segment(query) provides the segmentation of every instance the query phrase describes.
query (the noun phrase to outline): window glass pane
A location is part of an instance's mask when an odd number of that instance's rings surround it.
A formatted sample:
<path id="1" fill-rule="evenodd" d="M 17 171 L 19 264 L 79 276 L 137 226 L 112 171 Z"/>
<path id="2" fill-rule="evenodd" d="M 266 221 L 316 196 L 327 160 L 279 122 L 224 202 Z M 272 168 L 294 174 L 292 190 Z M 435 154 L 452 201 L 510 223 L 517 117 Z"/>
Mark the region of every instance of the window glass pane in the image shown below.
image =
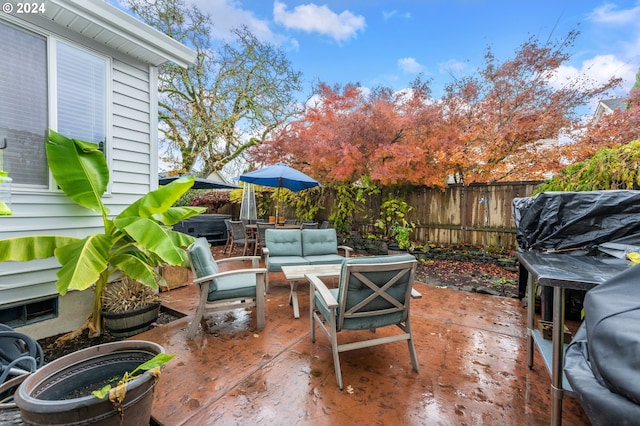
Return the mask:
<path id="1" fill-rule="evenodd" d="M 0 95 L 0 147 L 6 139 L 7 148 L 0 151 L 0 167 L 9 173 L 14 183 L 44 186 L 48 186 L 48 168 L 47 168 L 44 142 L 48 127 L 47 70 L 46 38 L 16 28 L 6 24 L 0 23 Z"/>
<path id="2" fill-rule="evenodd" d="M 88 52 L 58 41 L 57 46 L 57 121 L 57 132 L 69 137 L 97 143 L 104 142 L 105 136 L 105 121 L 106 117 L 105 104 L 106 60 Z"/>

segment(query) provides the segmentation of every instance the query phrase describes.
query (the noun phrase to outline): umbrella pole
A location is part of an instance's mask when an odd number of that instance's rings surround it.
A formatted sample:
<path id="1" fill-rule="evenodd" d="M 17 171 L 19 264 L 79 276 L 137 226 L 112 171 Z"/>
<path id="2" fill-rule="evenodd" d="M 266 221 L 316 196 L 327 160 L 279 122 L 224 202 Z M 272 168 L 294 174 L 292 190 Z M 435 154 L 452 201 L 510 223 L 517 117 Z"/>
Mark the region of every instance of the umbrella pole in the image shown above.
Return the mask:
<path id="1" fill-rule="evenodd" d="M 279 185 L 277 189 L 276 212 L 275 216 L 276 218 L 276 226 L 279 222 L 279 203 L 280 201 L 279 197 L 280 187 Z"/>

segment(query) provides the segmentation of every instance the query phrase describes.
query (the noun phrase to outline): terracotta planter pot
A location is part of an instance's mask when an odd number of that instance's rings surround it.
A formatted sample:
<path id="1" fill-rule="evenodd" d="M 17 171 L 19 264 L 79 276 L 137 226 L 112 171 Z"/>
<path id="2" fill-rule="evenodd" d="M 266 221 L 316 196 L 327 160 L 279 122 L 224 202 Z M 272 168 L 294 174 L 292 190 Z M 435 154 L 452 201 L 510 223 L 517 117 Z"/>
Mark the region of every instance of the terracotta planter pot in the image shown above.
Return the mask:
<path id="1" fill-rule="evenodd" d="M 103 344 L 80 350 L 55 360 L 39 369 L 27 377 L 14 395 L 15 402 L 19 409 L 23 422 L 28 425 L 55 425 L 88 424 L 105 426 L 109 425 L 148 425 L 150 421 L 154 387 L 157 379 L 149 373 L 144 373 L 126 384 L 126 396 L 123 402 L 123 420 L 108 398 L 100 399 L 90 394 L 90 391 L 100 389 L 106 380 L 116 377 L 121 377 L 125 372 L 133 370 L 156 355 L 165 352 L 161 345 L 146 341 L 131 340 Z M 89 395 L 74 397 L 79 389 L 88 389 Z"/>

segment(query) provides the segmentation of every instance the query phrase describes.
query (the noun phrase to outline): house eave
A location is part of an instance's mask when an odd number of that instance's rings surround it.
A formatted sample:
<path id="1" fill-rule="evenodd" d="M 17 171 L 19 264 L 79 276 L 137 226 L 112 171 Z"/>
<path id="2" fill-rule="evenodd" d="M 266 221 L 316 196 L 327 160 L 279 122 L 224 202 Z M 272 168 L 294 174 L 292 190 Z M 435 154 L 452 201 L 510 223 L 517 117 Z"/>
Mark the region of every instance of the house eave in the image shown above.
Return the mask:
<path id="1" fill-rule="evenodd" d="M 184 45 L 117 8 L 101 0 L 48 0 L 45 4 L 46 10 L 41 14 L 20 15 L 24 19 L 36 23 L 40 19 L 46 19 L 77 33 L 81 34 L 111 48 L 155 66 L 161 65 L 167 62 L 172 62 L 182 67 L 186 67 L 196 61 L 196 52 Z"/>

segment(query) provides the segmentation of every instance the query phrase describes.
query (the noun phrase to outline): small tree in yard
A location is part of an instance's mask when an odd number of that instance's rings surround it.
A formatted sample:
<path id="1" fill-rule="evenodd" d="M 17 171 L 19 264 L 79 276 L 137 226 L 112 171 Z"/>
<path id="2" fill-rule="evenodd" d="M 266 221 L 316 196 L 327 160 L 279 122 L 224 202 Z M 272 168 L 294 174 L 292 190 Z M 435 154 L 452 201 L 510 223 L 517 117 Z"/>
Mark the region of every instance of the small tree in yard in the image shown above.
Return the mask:
<path id="1" fill-rule="evenodd" d="M 216 213 L 222 207 L 230 203 L 231 201 L 230 196 L 228 191 L 207 191 L 205 192 L 201 192 L 193 196 L 190 200 L 189 204 L 192 206 L 207 207 L 207 213 Z"/>
<path id="2" fill-rule="evenodd" d="M 192 4 L 188 5 L 184 0 L 125 0 L 125 4 L 146 23 L 197 51 L 196 63 L 185 69 L 171 63 L 163 65 L 159 71 L 159 108 L 160 130 L 165 137 L 168 153 L 165 161 L 172 164 L 176 173 L 192 173 L 195 164 L 201 162 L 203 176 L 216 171 L 242 154 L 248 147 L 260 144 L 269 132 L 298 112 L 295 96 L 301 88 L 301 73 L 294 71 L 283 52 L 270 44 L 261 42 L 245 27 L 233 30 L 234 41 L 214 47 L 211 18 Z"/>

